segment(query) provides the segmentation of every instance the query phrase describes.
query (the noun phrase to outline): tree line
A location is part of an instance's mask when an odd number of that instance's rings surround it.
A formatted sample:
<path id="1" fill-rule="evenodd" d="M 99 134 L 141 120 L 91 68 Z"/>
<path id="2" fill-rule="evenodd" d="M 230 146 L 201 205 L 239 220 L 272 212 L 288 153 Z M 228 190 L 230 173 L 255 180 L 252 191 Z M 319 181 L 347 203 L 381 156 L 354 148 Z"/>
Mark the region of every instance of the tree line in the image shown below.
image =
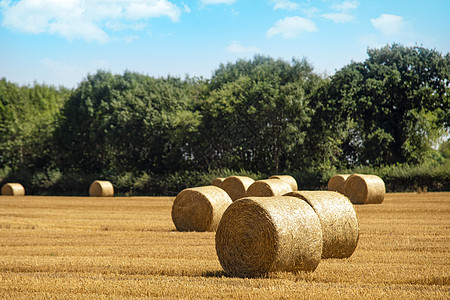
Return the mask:
<path id="1" fill-rule="evenodd" d="M 303 170 L 340 170 L 367 166 L 378 167 L 402 164 L 416 165 L 431 161 L 443 163 L 446 151 L 436 151 L 432 146 L 450 130 L 450 54 L 443 55 L 436 50 L 392 44 L 379 49 L 368 49 L 368 59 L 362 62 L 351 62 L 331 76 L 318 75 L 306 59 L 287 61 L 260 55 L 221 65 L 213 73 L 211 79 L 187 77 L 183 79 L 175 77 L 156 78 L 129 71 L 117 76 L 105 70 L 89 75 L 74 89 L 36 84 L 29 86 L 20 86 L 4 79 L 0 79 L 0 178 L 38 174 L 103 174 L 103 176 L 123 174 L 150 174 L 161 176 L 187 171 L 240 170 L 264 174 L 293 173 Z"/>

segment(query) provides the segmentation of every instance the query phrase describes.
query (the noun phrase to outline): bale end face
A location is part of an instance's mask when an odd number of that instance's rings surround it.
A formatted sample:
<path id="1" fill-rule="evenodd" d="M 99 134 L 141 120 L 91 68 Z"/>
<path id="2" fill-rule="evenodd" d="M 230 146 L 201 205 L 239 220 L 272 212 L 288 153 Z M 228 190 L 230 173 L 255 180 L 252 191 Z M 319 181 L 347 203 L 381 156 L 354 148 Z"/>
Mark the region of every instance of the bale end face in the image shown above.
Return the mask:
<path id="1" fill-rule="evenodd" d="M 301 271 L 314 271 L 320 261 L 322 249 L 322 234 L 318 217 L 306 202 L 293 197 L 247 197 L 233 202 L 225 212 L 219 224 L 216 235 L 216 251 L 220 262 L 227 275 L 241 277 L 255 277 L 263 275 L 269 272 L 282 271 L 296 272 Z"/>
<path id="2" fill-rule="evenodd" d="M 383 180 L 379 177 L 375 175 L 353 174 L 347 178 L 344 188 L 344 195 L 348 197 L 353 204 L 379 204 L 383 202 L 385 194 L 385 185 Z"/>
<path id="3" fill-rule="evenodd" d="M 287 175 L 273 175 L 268 178 L 270 179 L 278 179 L 283 181 L 287 183 L 291 186 L 293 192 L 298 190 L 298 187 L 297 182 L 293 176 Z"/>
<path id="4" fill-rule="evenodd" d="M 113 197 L 114 195 L 114 189 L 112 183 L 108 181 L 97 180 L 93 182 L 92 182 L 89 188 L 89 195 L 92 197 Z"/>
<path id="5" fill-rule="evenodd" d="M 19 183 L 7 183 L 2 186 L 1 193 L 2 195 L 17 196 L 24 196 L 25 194 L 25 190 L 23 186 Z"/>
<path id="6" fill-rule="evenodd" d="M 205 186 L 186 189 L 180 192 L 175 199 L 172 208 L 171 215 L 175 226 L 178 231 L 196 231 L 200 232 L 209 231 L 215 231 L 225 210 L 232 202 L 230 198 L 226 192 L 220 188 L 215 186 Z"/>
<path id="7" fill-rule="evenodd" d="M 214 186 L 221 187 L 222 184 L 225 179 L 226 178 L 216 178 L 212 181 L 211 185 Z"/>
<path id="8" fill-rule="evenodd" d="M 255 182 L 252 178 L 243 176 L 230 176 L 225 179 L 222 183 L 220 187 L 227 192 L 231 199 L 234 201 L 239 199 L 245 197 L 247 190 L 251 184 Z"/>

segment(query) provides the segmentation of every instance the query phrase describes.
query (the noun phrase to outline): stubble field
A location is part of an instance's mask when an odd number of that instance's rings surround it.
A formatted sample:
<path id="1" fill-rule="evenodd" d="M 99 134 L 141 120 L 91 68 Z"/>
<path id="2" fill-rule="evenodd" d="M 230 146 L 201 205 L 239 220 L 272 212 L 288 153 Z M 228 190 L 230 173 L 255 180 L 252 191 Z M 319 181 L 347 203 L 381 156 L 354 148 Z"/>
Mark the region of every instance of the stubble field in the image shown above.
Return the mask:
<path id="1" fill-rule="evenodd" d="M 360 238 L 357 249 L 349 259 L 323 259 L 314 273 L 274 273 L 264 278 L 243 279 L 225 277 L 215 252 L 214 233 L 176 232 L 170 216 L 173 197 L 119 197 L 109 198 L 29 196 L 21 197 L 0 196 L 0 297 L 6 299 L 70 298 L 99 299 L 122 298 L 210 298 L 271 299 L 275 298 L 324 299 L 450 299 L 450 193 L 401 194 L 387 194 L 382 205 L 355 205 L 360 227 Z"/>

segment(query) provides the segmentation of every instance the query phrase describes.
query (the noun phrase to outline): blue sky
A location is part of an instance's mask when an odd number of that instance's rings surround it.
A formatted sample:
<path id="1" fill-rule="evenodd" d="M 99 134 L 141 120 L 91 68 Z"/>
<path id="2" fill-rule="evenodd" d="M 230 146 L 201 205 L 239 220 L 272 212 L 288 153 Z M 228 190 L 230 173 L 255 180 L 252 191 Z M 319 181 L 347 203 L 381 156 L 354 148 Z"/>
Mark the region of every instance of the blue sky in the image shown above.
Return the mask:
<path id="1" fill-rule="evenodd" d="M 403 0 L 318 0 L 314 1 L 272 0 L 251 1 L 247 0 L 130 0 L 0 0 L 0 76 L 21 84 L 29 84 L 34 82 L 75 87 L 89 73 L 102 69 L 117 73 L 129 70 L 157 77 L 170 75 L 183 77 L 187 74 L 209 78 L 221 63 L 233 62 L 240 58 L 250 58 L 256 53 L 287 60 L 306 57 L 313 65 L 317 72 L 331 75 L 351 61 L 364 61 L 367 48 L 378 48 L 394 42 L 409 46 L 417 45 L 438 50 L 444 54 L 450 52 L 450 0 L 409 1 Z"/>

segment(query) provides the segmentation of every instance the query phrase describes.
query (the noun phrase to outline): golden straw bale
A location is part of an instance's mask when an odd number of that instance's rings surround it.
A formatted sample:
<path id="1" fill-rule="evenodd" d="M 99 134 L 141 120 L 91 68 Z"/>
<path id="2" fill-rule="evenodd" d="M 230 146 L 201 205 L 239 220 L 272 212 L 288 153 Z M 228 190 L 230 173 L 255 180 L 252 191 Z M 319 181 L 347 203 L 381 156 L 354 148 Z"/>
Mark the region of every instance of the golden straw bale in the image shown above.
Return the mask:
<path id="1" fill-rule="evenodd" d="M 241 198 L 245 196 L 248 188 L 254 181 L 252 178 L 243 176 L 230 176 L 225 179 L 221 184 L 221 188 L 226 191 L 232 200 L 233 201 L 234 201 Z"/>
<path id="2" fill-rule="evenodd" d="M 338 174 L 333 176 L 329 179 L 327 187 L 329 192 L 330 191 L 336 191 L 342 194 L 344 194 L 344 187 L 346 179 L 351 175 L 349 174 Z"/>
<path id="3" fill-rule="evenodd" d="M 7 183 L 2 186 L 1 193 L 2 195 L 19 196 L 24 196 L 25 194 L 25 190 L 23 186 L 19 183 Z"/>
<path id="4" fill-rule="evenodd" d="M 220 178 L 216 178 L 212 181 L 211 185 L 214 186 L 221 187 L 221 185 L 225 179 L 226 178 L 222 178 L 218 177 Z"/>
<path id="5" fill-rule="evenodd" d="M 228 194 L 221 188 L 214 186 L 204 186 L 185 189 L 178 194 L 174 201 L 172 208 L 172 219 L 177 230 L 180 231 L 197 231 L 201 232 L 208 231 L 215 231 L 225 210 L 232 202 L 232 201 Z"/>
<path id="6" fill-rule="evenodd" d="M 272 175 L 274 176 L 270 176 L 269 179 L 279 179 L 286 182 L 287 183 L 291 186 L 292 190 L 293 191 L 294 191 L 298 190 L 298 186 L 296 181 L 294 177 L 289 175 Z"/>
<path id="7" fill-rule="evenodd" d="M 359 238 L 359 227 L 356 213 L 352 204 L 347 197 L 337 192 L 327 191 L 295 191 L 285 195 L 301 198 L 310 204 L 318 216 L 321 223 L 323 240 L 322 258 L 346 258 L 351 256 L 356 249 Z"/>
<path id="8" fill-rule="evenodd" d="M 385 185 L 383 180 L 379 177 L 375 175 L 371 175 L 353 174 L 347 178 L 344 188 L 344 193 L 350 200 L 354 204 L 379 204 L 383 202 L 385 194 Z"/>
<path id="9" fill-rule="evenodd" d="M 289 184 L 284 181 L 277 179 L 265 179 L 256 181 L 248 187 L 247 191 L 246 196 L 251 197 L 264 197 L 277 196 L 281 196 L 287 193 L 292 192 L 292 188 Z"/>
<path id="10" fill-rule="evenodd" d="M 260 276 L 269 272 L 282 271 L 296 272 L 301 271 L 314 271 L 321 260 L 322 244 L 322 232 L 320 222 L 315 212 L 306 202 L 294 197 L 246 197 L 232 203 L 225 212 L 220 222 L 215 236 L 216 250 L 220 263 L 227 275 L 242 277 L 249 277 Z"/>
<path id="11" fill-rule="evenodd" d="M 93 182 L 92 182 L 89 188 L 89 195 L 92 197 L 113 197 L 114 195 L 114 189 L 112 183 L 108 181 L 97 180 Z"/>

